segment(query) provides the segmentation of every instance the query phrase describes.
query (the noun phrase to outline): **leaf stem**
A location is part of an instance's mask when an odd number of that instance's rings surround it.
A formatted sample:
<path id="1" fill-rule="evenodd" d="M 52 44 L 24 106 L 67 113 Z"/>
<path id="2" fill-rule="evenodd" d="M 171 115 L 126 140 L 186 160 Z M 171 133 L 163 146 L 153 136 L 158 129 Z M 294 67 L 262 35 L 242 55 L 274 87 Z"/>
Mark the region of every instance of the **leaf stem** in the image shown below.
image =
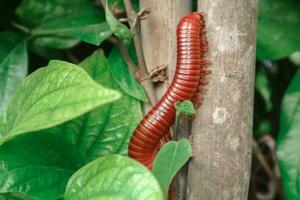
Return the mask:
<path id="1" fill-rule="evenodd" d="M 181 113 L 180 112 L 176 110 L 175 126 L 174 130 L 173 139 L 173 140 L 177 140 L 177 133 L 178 135 L 180 124 L 179 126 L 180 117 Z"/>
<path id="2" fill-rule="evenodd" d="M 23 25 L 19 24 L 15 22 L 11 22 L 12 26 L 13 26 L 18 29 L 27 34 L 31 34 L 31 30 L 27 27 L 26 27 Z"/>

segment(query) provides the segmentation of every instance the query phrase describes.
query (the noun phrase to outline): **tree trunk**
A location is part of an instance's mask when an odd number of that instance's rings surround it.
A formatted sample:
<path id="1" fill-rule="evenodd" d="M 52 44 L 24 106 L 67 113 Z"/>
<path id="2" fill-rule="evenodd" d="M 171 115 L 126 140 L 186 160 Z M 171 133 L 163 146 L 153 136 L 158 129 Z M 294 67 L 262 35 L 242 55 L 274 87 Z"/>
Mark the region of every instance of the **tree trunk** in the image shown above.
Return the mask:
<path id="1" fill-rule="evenodd" d="M 156 92 L 158 99 L 162 96 L 171 82 L 175 71 L 176 63 L 176 30 L 177 24 L 180 18 L 191 10 L 191 1 L 189 0 L 140 0 L 140 7 L 150 11 L 150 14 L 147 19 L 141 22 L 141 30 L 142 44 L 147 68 L 149 72 L 157 67 L 161 66 L 166 65 L 168 69 L 168 80 L 156 88 Z"/>
<path id="2" fill-rule="evenodd" d="M 256 0 L 232 0 L 228 1 L 220 0 L 201 0 L 198 7 L 205 15 L 207 36 L 209 45 L 208 59 L 213 63 L 209 66 L 212 72 L 208 77 L 208 83 L 203 105 L 198 112 L 192 128 L 193 136 L 193 157 L 190 163 L 188 181 L 188 200 L 218 199 L 239 200 L 247 200 L 250 170 L 251 158 L 252 123 L 253 105 L 254 68 L 255 64 Z M 141 7 L 151 12 L 147 19 L 141 22 L 141 33 L 143 49 L 148 70 L 150 71 L 159 66 L 167 65 L 169 80 L 159 86 L 156 92 L 158 99 L 162 96 L 172 80 L 176 64 L 176 27 L 180 18 L 191 10 L 191 2 L 187 0 L 140 0 Z M 187 126 L 183 127 L 188 130 Z"/>
<path id="3" fill-rule="evenodd" d="M 208 59 L 213 63 L 209 66 L 212 73 L 209 75 L 207 89 L 204 99 L 204 103 L 198 111 L 192 127 L 193 143 L 193 154 L 194 156 L 189 165 L 189 172 L 188 199 L 193 200 L 247 200 L 251 165 L 251 152 L 254 82 L 255 72 L 256 12 L 257 0 L 232 0 L 228 1 L 220 0 L 202 0 L 198 2 L 198 10 L 205 13 L 207 38 L 209 45 Z"/>

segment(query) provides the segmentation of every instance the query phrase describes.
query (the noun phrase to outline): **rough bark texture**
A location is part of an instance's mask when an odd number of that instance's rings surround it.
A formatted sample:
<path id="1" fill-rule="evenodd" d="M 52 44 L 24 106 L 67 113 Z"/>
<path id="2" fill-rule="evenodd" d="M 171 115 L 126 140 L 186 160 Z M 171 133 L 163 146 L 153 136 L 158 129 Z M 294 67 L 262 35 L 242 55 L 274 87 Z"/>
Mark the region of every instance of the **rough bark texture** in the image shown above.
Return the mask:
<path id="1" fill-rule="evenodd" d="M 209 76 L 207 88 L 203 104 L 197 114 L 192 127 L 193 141 L 193 154 L 194 156 L 189 165 L 189 171 L 188 200 L 247 200 L 250 173 L 253 105 L 253 98 L 255 66 L 255 54 L 256 12 L 257 0 L 199 0 L 198 7 L 199 11 L 204 12 L 206 16 L 206 26 L 209 49 L 208 58 L 213 64 L 209 66 L 212 72 Z"/>

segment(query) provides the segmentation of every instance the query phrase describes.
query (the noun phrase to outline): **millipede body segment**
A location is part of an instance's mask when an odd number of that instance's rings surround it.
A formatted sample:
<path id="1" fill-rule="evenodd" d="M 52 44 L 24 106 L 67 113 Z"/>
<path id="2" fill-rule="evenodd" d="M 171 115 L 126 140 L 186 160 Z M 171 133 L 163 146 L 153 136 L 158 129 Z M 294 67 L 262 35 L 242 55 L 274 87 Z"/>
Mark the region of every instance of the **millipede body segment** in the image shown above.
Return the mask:
<path id="1" fill-rule="evenodd" d="M 175 106 L 174 107 L 175 102 L 186 100 L 191 100 L 196 108 L 201 105 L 204 88 L 206 81 L 205 77 L 208 72 L 207 67 L 208 61 L 204 59 L 207 49 L 207 43 L 204 30 L 205 26 L 203 15 L 200 13 L 190 13 L 182 18 L 179 23 L 177 29 L 177 62 L 175 74 L 171 84 L 165 94 L 158 102 L 148 113 L 136 128 L 129 144 L 129 149 L 128 153 L 130 157 L 138 161 L 151 169 L 153 161 L 162 144 L 170 140 L 170 128 L 174 122 L 176 113 Z"/>

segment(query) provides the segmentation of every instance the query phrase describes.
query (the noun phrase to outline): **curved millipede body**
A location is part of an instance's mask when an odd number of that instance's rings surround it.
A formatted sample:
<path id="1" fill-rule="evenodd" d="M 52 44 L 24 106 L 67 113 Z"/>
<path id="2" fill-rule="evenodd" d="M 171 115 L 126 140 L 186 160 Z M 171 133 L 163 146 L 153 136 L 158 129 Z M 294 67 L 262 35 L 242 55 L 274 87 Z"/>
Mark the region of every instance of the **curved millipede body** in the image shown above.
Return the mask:
<path id="1" fill-rule="evenodd" d="M 140 162 L 149 168 L 152 168 L 152 163 L 156 155 L 162 144 L 170 140 L 170 126 L 174 123 L 176 111 L 174 106 L 175 102 L 186 100 L 191 100 L 196 108 L 201 105 L 205 82 L 206 81 L 205 76 L 208 72 L 207 67 L 208 62 L 204 58 L 205 54 L 207 51 L 207 42 L 204 33 L 204 21 L 202 13 L 190 13 L 182 18 L 179 23 L 177 29 L 177 62 L 175 74 L 171 84 L 165 94 L 159 101 L 148 113 L 136 128 L 129 144 L 129 149 L 128 153 L 130 157 Z"/>

